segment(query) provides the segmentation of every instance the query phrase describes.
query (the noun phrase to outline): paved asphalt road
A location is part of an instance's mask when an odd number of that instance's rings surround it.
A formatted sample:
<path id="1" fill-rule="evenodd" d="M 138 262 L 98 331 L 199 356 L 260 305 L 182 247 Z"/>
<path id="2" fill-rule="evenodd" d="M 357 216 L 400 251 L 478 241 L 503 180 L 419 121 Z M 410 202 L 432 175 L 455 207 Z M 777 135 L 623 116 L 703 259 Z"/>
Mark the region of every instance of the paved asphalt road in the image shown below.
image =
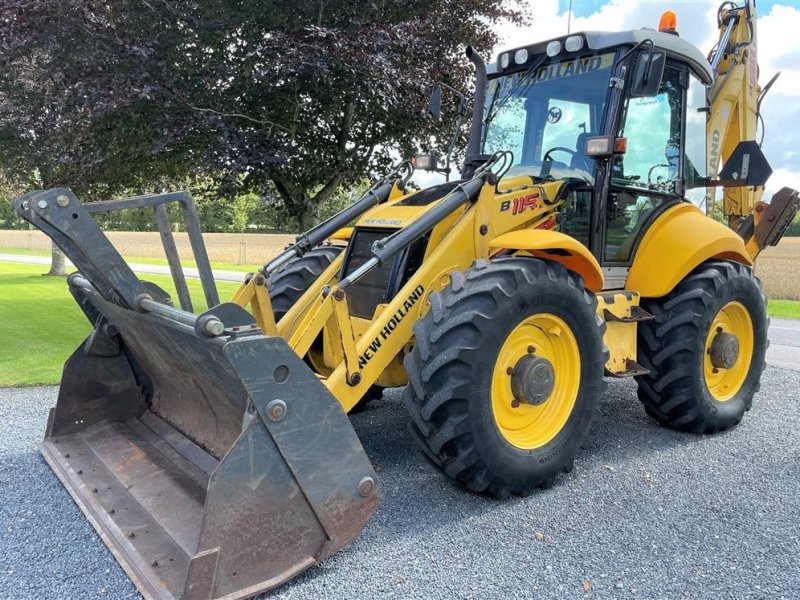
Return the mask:
<path id="1" fill-rule="evenodd" d="M 51 261 L 49 257 L 45 256 L 17 254 L 0 253 L 0 261 L 33 264 L 49 265 Z M 168 266 L 137 263 L 129 263 L 129 265 L 134 272 L 144 274 L 170 275 L 170 271 Z M 225 281 L 241 282 L 245 276 L 245 272 L 227 270 L 213 269 L 214 278 L 218 280 Z M 184 272 L 187 277 L 199 278 L 197 269 L 190 267 L 184 267 Z M 68 266 L 72 266 L 71 261 L 67 260 Z"/>
<path id="2" fill-rule="evenodd" d="M 525 498 L 497 501 L 466 493 L 436 471 L 416 449 L 407 434 L 399 390 L 388 390 L 384 399 L 351 418 L 368 454 L 380 470 L 383 503 L 369 525 L 354 544 L 272 594 L 281 598 L 433 597 L 444 598 L 797 598 L 800 593 L 800 372 L 768 367 L 752 410 L 739 427 L 717 436 L 697 436 L 669 431 L 647 418 L 635 397 L 635 382 L 612 382 L 601 402 L 601 414 L 572 474 L 560 477 L 554 487 Z M 0 598 L 136 598 L 137 592 L 36 451 L 49 408 L 56 399 L 56 387 L 0 390 Z M 796 323 L 773 320 L 775 344 L 798 348 Z"/>
<path id="3" fill-rule="evenodd" d="M 770 324 L 770 346 L 767 352 L 767 360 L 769 364 L 778 367 L 796 370 L 800 370 L 800 320 L 772 318 Z"/>

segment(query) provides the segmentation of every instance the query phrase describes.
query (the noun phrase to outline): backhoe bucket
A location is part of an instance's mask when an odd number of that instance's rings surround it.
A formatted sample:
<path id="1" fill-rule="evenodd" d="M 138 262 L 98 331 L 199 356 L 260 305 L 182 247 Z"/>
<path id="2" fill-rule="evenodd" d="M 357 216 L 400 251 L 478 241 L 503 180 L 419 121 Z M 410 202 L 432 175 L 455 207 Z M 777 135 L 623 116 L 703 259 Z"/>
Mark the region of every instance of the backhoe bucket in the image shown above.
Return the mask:
<path id="1" fill-rule="evenodd" d="M 263 336 L 248 313 L 235 304 L 221 304 L 198 317 L 168 305 L 161 290 L 124 273 L 127 267 L 102 233 L 89 227 L 96 250 L 85 270 L 106 278 L 96 284 L 80 274 L 69 277 L 70 290 L 96 328 L 65 364 L 57 405 L 51 410 L 42 454 L 133 581 L 146 598 L 246 598 L 279 585 L 355 539 L 378 505 L 376 476 L 344 411 L 323 384 L 281 338 Z M 46 203 L 29 196 L 14 202 L 16 210 L 56 240 L 80 269 L 89 256 L 80 251 L 80 238 L 72 238 L 66 226 L 87 216 L 69 193 L 65 220 L 58 214 L 44 215 Z M 54 199 L 52 193 L 44 192 L 38 198 Z"/>

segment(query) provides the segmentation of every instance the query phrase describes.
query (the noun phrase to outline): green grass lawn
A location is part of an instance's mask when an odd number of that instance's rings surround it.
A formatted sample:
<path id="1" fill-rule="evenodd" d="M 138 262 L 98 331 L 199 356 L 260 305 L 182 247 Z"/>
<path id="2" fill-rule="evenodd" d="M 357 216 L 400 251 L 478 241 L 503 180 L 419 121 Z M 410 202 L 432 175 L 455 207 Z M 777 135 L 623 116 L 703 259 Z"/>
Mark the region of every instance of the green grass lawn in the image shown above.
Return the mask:
<path id="1" fill-rule="evenodd" d="M 795 300 L 773 299 L 768 300 L 768 314 L 772 317 L 800 319 L 800 301 Z"/>
<path id="2" fill-rule="evenodd" d="M 91 326 L 68 291 L 66 282 L 63 278 L 42 277 L 43 266 L 0 262 L 0 360 L 0 387 L 58 383 L 63 363 L 90 331 Z M 770 317 L 800 318 L 800 301 L 782 300 L 770 300 L 768 306 Z M 170 277 L 153 275 L 144 277 L 160 286 L 176 297 Z M 220 297 L 227 300 L 238 287 L 238 283 L 218 282 Z M 202 295 L 199 280 L 189 278 L 188 283 L 194 302 L 201 303 Z"/>
<path id="3" fill-rule="evenodd" d="M 0 262 L 0 346 L 0 387 L 59 383 L 63 363 L 90 331 L 90 324 L 69 293 L 65 278 L 41 277 L 43 266 Z M 170 277 L 152 275 L 145 278 L 160 286 L 176 297 Z M 188 283 L 194 303 L 202 303 L 202 295 L 199 280 L 189 278 Z M 238 287 L 238 284 L 229 282 L 217 282 L 221 298 L 228 299 Z"/>

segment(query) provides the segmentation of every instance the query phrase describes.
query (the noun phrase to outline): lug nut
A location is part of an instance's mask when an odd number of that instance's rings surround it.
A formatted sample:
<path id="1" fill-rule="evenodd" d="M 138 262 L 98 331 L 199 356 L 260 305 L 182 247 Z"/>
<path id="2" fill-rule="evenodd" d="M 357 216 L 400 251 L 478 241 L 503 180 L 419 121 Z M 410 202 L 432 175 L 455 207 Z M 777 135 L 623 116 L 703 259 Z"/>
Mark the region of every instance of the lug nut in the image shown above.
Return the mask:
<path id="1" fill-rule="evenodd" d="M 531 345 L 529 345 L 527 349 L 527 352 L 531 354 L 535 353 L 536 349 L 535 346 Z"/>
<path id="2" fill-rule="evenodd" d="M 509 366 L 508 368 L 507 366 L 506 373 L 509 375 L 514 375 L 515 371 L 513 367 Z"/>

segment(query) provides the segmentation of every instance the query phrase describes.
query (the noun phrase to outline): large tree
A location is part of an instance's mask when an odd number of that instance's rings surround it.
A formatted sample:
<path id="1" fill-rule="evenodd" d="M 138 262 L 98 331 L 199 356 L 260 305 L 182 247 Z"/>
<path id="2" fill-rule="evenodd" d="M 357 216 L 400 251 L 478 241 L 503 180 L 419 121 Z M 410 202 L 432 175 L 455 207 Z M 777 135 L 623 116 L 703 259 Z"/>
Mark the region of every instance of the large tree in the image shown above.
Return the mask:
<path id="1" fill-rule="evenodd" d="M 518 11 L 499 0 L 403 0 L 387 1 L 323 0 L 303 2 L 288 0 L 121 0 L 113 3 L 90 0 L 5 0 L 0 17 L 0 126 L 11 123 L 19 136 L 34 147 L 49 182 L 110 191 L 124 185 L 127 189 L 198 170 L 211 175 L 223 191 L 277 192 L 300 229 L 318 220 L 320 206 L 340 185 L 355 182 L 371 171 L 387 166 L 393 147 L 407 156 L 432 130 L 419 116 L 432 82 L 442 80 L 461 89 L 468 89 L 471 70 L 462 55 L 466 43 L 486 52 L 496 43 L 494 26 L 504 19 L 519 20 Z"/>

